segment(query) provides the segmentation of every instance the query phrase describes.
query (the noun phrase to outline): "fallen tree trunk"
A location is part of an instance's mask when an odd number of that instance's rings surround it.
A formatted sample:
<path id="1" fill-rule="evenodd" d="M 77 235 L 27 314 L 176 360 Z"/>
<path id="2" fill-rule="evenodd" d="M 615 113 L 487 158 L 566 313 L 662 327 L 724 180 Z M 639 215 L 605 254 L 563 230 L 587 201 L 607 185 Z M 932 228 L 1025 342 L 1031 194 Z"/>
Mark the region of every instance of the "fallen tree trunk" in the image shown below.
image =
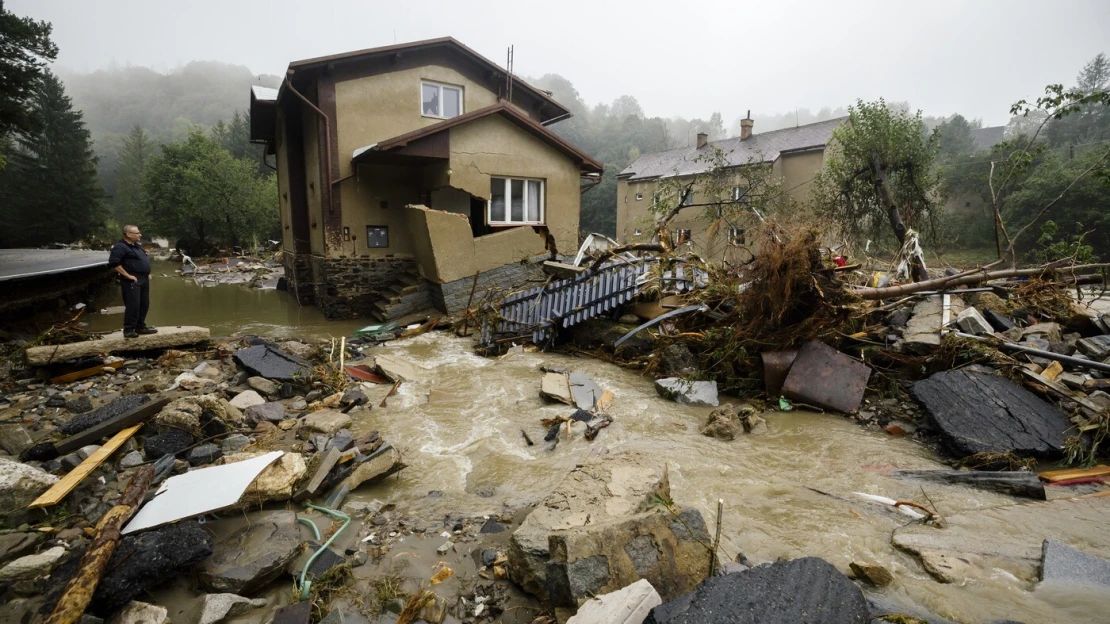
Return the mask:
<path id="1" fill-rule="evenodd" d="M 136 472 L 117 504 L 103 516 L 99 522 L 93 539 L 81 560 L 76 573 L 69 581 L 61 597 L 45 624 L 73 624 L 79 620 L 90 602 L 101 577 L 119 542 L 121 527 L 137 510 L 153 480 L 154 466 L 145 466 Z"/>
<path id="2" fill-rule="evenodd" d="M 994 271 L 979 270 L 912 283 L 880 288 L 861 288 L 854 291 L 857 296 L 867 300 L 883 299 L 944 288 L 949 289 L 961 286 L 976 284 L 1009 277 L 1024 277 L 1045 275 L 1070 274 L 1080 271 L 1099 269 L 1110 267 L 1110 263 L 1103 263 L 1057 268 L 1045 266 L 1027 269 L 1006 269 Z"/>

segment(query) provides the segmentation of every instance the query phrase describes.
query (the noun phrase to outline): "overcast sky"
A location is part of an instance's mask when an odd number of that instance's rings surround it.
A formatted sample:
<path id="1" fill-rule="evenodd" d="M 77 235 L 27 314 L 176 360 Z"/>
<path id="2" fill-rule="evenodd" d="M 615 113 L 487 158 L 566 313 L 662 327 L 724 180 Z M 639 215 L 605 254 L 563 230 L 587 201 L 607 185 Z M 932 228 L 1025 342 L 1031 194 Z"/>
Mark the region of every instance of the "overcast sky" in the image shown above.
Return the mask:
<path id="1" fill-rule="evenodd" d="M 748 110 L 770 113 L 848 105 L 858 99 L 906 100 L 929 115 L 960 113 L 993 126 L 1007 122 L 1012 101 L 1039 96 L 1048 83 L 1072 84 L 1081 65 L 1100 52 L 1110 53 L 1110 0 L 856 1 L 662 1 L 557 3 L 517 1 L 195 0 L 184 2 L 152 0 L 6 0 L 7 10 L 53 23 L 59 66 L 82 72 L 128 64 L 168 71 L 194 60 L 214 60 L 245 65 L 255 73 L 282 74 L 290 61 L 352 50 L 450 35 L 503 66 L 508 45 L 515 45 L 515 73 L 533 77 L 555 72 L 569 79 L 590 106 L 628 93 L 636 97 L 648 116 L 706 117 L 720 110 L 728 124 Z"/>

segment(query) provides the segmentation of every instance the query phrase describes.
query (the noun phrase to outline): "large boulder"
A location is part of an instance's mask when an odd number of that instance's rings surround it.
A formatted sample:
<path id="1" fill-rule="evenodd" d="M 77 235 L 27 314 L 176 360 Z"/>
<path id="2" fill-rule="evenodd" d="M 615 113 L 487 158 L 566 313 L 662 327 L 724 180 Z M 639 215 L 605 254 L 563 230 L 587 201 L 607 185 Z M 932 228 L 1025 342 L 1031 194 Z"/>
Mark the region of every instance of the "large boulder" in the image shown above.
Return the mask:
<path id="1" fill-rule="evenodd" d="M 405 467 L 400 452 L 391 446 L 385 446 L 375 453 L 367 460 L 358 465 L 347 479 L 347 484 L 351 491 L 368 482 L 372 483 L 394 474 Z"/>
<path id="2" fill-rule="evenodd" d="M 709 578 L 692 592 L 654 608 L 643 623 L 649 624 L 867 624 L 871 619 L 867 603 L 860 589 L 828 562 L 818 558 L 808 557 L 759 566 L 746 571 Z"/>
<path id="3" fill-rule="evenodd" d="M 252 600 L 232 593 L 222 593 L 204 595 L 198 599 L 196 606 L 198 612 L 197 624 L 217 624 L 229 618 L 234 618 L 266 605 L 267 601 L 263 599 Z"/>
<path id="4" fill-rule="evenodd" d="M 9 512 L 25 508 L 49 488 L 58 482 L 58 478 L 38 468 L 5 458 L 0 458 L 0 510 Z"/>
<path id="5" fill-rule="evenodd" d="M 209 591 L 248 595 L 256 592 L 282 574 L 301 548 L 301 542 L 296 513 L 292 511 L 275 511 L 250 514 L 246 519 L 246 525 L 238 517 L 207 525 L 216 535 L 212 556 L 202 562 L 197 571 L 199 582 Z"/>
<path id="6" fill-rule="evenodd" d="M 20 424 L 5 424 L 0 426 L 0 447 L 10 455 L 17 457 L 35 444 L 24 426 Z"/>
<path id="7" fill-rule="evenodd" d="M 983 452 L 1009 452 L 1045 456 L 1058 455 L 1062 452 L 1067 434 L 1072 425 L 1060 410 L 1003 377 L 954 369 L 936 374 L 914 385 L 912 393 L 927 409 L 949 448 L 960 457 Z"/>
<path id="8" fill-rule="evenodd" d="M 669 498 L 669 483 L 664 462 L 635 453 L 599 457 L 574 469 L 538 507 L 527 517 L 511 538 L 509 550 L 510 573 L 514 581 L 531 593 L 560 606 L 573 606 L 591 596 L 616 590 L 645 577 L 668 598 L 692 589 L 709 569 L 709 554 L 703 544 L 709 538 L 700 514 L 692 509 L 677 515 L 652 504 Z"/>

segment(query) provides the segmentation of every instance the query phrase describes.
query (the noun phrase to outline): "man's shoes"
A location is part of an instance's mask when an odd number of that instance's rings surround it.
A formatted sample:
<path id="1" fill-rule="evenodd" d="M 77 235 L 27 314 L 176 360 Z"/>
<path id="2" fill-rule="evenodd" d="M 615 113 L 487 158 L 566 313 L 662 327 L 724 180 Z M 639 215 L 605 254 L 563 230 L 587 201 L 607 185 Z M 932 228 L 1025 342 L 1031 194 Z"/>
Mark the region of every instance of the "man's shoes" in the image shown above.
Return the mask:
<path id="1" fill-rule="evenodd" d="M 137 333 L 141 335 L 146 335 L 159 333 L 157 329 L 149 327 L 144 327 L 137 330 Z"/>
<path id="2" fill-rule="evenodd" d="M 136 338 L 140 335 L 139 334 L 136 330 L 125 330 L 123 334 L 124 338 Z"/>

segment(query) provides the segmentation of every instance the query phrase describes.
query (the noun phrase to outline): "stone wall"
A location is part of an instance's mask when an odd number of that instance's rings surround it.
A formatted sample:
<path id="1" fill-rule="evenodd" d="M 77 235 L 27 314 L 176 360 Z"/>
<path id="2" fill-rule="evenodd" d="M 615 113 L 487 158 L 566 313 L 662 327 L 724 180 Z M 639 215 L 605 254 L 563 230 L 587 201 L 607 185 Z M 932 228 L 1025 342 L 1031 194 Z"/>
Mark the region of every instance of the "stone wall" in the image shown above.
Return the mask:
<path id="1" fill-rule="evenodd" d="M 288 291 L 298 301 L 299 305 L 312 305 L 315 301 L 315 289 L 309 254 L 295 254 L 287 251 L 282 254 Z"/>
<path id="2" fill-rule="evenodd" d="M 395 285 L 398 289 L 408 285 L 408 280 L 418 279 L 418 268 L 414 258 L 407 256 L 367 257 L 353 258 L 324 258 L 312 255 L 311 263 L 315 292 L 315 305 L 329 318 L 356 318 L 373 316 L 376 303 L 381 299 L 390 299 L 396 295 Z"/>
<path id="3" fill-rule="evenodd" d="M 483 300 L 492 288 L 507 291 L 542 285 L 546 278 L 541 263 L 549 257 L 545 254 L 524 263 L 520 262 L 509 264 L 480 273 L 477 286 L 474 290 L 474 305 Z M 442 284 L 432 292 L 432 299 L 436 307 L 450 314 L 456 314 L 465 310 L 474 281 L 472 276 Z"/>

